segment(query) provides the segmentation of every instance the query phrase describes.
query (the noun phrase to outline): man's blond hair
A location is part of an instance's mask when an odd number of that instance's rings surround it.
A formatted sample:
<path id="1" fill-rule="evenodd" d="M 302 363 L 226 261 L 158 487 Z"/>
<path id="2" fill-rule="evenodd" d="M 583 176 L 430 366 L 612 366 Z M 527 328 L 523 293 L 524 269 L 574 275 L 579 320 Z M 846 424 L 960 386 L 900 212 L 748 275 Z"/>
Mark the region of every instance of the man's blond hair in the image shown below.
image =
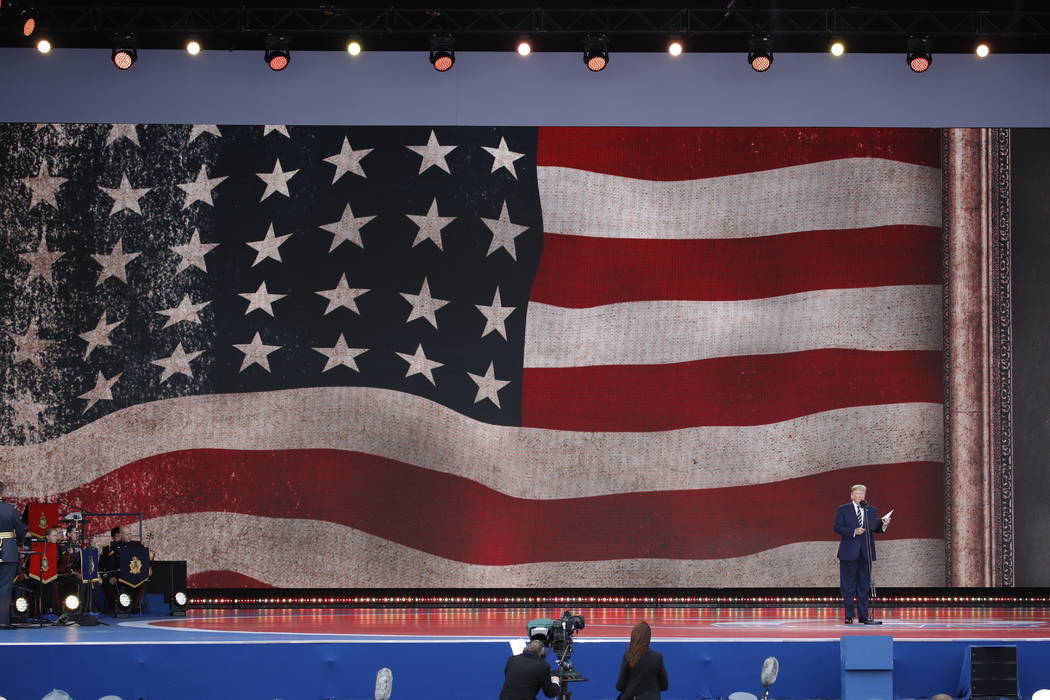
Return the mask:
<path id="1" fill-rule="evenodd" d="M 864 490 L 866 493 L 867 487 L 862 484 L 856 484 L 851 486 L 850 493 L 851 495 L 855 492 L 859 490 Z"/>

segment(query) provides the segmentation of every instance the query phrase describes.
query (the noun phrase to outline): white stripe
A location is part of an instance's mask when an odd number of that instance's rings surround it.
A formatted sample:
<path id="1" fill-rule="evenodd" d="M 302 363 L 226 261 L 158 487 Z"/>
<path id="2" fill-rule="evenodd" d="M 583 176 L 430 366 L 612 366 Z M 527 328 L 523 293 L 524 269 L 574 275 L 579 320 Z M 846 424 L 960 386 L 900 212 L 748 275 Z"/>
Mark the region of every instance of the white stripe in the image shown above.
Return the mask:
<path id="1" fill-rule="evenodd" d="M 747 556 L 722 560 L 683 560 L 649 559 L 590 562 L 550 562 L 505 566 L 472 565 L 434 556 L 343 526 L 319 521 L 270 518 L 232 513 L 194 513 L 161 517 L 145 522 L 157 558 L 187 561 L 189 573 L 211 570 L 231 570 L 278 587 L 595 587 L 674 587 L 837 586 L 839 573 L 835 542 L 811 542 L 788 545 Z M 879 546 L 879 567 L 892 573 L 895 586 L 944 586 L 943 540 L 887 540 Z M 265 547 L 240 545 L 261 542 Z"/>
<path id="2" fill-rule="evenodd" d="M 642 180 L 555 166 L 538 167 L 537 174 L 545 232 L 616 238 L 675 239 L 756 237 L 798 231 L 859 228 L 892 225 L 941 226 L 941 174 L 938 168 L 870 158 L 836 160 L 728 176 L 673 182 Z"/>
<path id="3" fill-rule="evenodd" d="M 937 284 L 849 289 L 828 289 L 753 300 L 723 301 L 659 301 L 627 302 L 580 309 L 558 307 L 534 302 L 528 305 L 524 361 L 526 367 L 563 367 L 673 363 L 720 357 L 782 353 L 829 348 L 888 351 L 893 350 L 939 350 L 942 346 L 942 290 Z"/>
<path id="4" fill-rule="evenodd" d="M 468 478 L 501 492 L 521 498 L 580 497 L 627 492 L 728 487 L 789 479 L 860 465 L 942 460 L 942 406 L 938 404 L 904 404 L 857 407 L 824 412 L 769 425 L 703 427 L 652 433 L 584 433 L 493 425 L 479 422 L 419 396 L 389 390 L 360 387 L 321 387 L 269 392 L 181 397 L 126 408 L 101 418 L 69 434 L 39 445 L 0 447 L 0 465 L 10 494 L 41 499 L 83 485 L 121 466 L 152 455 L 201 448 L 241 450 L 344 449 L 371 454 Z"/>

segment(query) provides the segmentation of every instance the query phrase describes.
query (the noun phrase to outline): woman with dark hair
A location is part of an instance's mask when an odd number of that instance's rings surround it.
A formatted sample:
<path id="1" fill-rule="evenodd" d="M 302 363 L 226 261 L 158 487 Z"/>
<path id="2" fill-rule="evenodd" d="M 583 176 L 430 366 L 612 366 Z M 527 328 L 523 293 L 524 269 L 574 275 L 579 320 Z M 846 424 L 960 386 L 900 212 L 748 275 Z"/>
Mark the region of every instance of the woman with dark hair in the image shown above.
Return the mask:
<path id="1" fill-rule="evenodd" d="M 650 649 L 651 629 L 647 622 L 641 620 L 632 630 L 630 642 L 622 662 L 616 688 L 620 693 L 618 700 L 659 700 L 661 691 L 668 690 L 668 679 L 661 654 Z"/>

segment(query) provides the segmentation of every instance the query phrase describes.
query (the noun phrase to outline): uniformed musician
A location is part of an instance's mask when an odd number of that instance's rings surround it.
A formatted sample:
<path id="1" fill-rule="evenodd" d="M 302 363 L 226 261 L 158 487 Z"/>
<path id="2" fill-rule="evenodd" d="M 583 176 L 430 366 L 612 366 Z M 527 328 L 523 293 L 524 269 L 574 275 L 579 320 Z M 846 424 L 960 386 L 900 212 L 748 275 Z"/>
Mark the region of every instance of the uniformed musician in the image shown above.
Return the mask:
<path id="1" fill-rule="evenodd" d="M 131 531 L 128 526 L 111 528 L 111 543 L 103 548 L 99 560 L 99 571 L 103 578 L 103 591 L 105 595 L 109 612 L 113 611 L 115 607 L 118 585 L 117 574 L 120 568 L 119 559 L 119 550 L 124 546 L 132 541 Z"/>
<path id="2" fill-rule="evenodd" d="M 13 583 L 19 567 L 19 546 L 26 533 L 26 528 L 15 508 L 7 502 L 0 500 L 0 628 L 10 628 L 10 611 Z M 4 484 L 0 481 L 0 498 L 4 492 Z"/>

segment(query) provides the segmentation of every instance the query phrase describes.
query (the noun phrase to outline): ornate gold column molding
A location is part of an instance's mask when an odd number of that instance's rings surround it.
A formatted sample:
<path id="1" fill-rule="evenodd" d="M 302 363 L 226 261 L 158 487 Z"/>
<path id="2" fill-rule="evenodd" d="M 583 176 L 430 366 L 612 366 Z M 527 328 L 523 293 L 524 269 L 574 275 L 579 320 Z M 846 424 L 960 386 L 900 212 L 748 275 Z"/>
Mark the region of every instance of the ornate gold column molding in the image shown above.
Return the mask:
<path id="1" fill-rule="evenodd" d="M 1010 256 L 1010 133 L 1008 129 L 946 129 L 943 134 L 942 161 L 944 184 L 943 217 L 945 396 L 945 497 L 946 583 L 951 586 L 1011 586 L 1014 581 L 1013 552 L 1013 511 Z"/>

